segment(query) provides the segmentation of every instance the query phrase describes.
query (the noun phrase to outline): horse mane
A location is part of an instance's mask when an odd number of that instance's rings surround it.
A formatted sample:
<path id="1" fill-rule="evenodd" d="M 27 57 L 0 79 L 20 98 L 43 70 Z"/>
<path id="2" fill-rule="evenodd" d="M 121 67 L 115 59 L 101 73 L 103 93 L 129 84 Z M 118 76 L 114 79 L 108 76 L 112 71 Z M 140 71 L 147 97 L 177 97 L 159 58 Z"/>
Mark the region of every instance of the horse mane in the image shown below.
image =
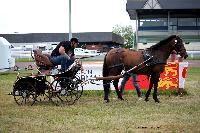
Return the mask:
<path id="1" fill-rule="evenodd" d="M 176 35 L 172 35 L 167 38 L 163 40 L 162 40 L 156 44 L 150 47 L 149 49 L 156 49 L 163 45 L 167 44 L 168 42 L 172 40 L 172 39 L 178 37 Z"/>

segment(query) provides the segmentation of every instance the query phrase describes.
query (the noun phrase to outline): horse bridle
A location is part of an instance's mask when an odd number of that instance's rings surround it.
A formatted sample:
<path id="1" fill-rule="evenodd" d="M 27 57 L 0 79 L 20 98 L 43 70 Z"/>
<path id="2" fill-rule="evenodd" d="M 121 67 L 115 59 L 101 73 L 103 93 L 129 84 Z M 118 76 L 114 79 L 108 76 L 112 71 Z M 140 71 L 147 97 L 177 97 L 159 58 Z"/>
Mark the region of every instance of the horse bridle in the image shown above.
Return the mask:
<path id="1" fill-rule="evenodd" d="M 176 44 L 175 45 L 175 50 L 177 53 L 178 54 L 182 56 L 182 54 L 185 53 L 183 52 L 187 50 L 183 47 L 182 48 L 183 44 L 181 38 L 177 36 L 176 40 L 177 40 Z"/>

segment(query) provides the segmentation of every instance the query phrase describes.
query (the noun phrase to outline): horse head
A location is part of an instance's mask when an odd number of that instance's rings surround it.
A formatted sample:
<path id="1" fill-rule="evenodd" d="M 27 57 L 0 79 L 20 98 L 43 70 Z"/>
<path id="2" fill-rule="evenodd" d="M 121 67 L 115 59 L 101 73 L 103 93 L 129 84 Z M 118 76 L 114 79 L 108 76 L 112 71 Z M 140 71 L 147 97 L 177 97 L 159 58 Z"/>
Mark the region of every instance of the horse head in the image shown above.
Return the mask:
<path id="1" fill-rule="evenodd" d="M 184 46 L 183 40 L 178 36 L 176 36 L 175 44 L 176 42 L 175 46 L 175 50 L 177 53 L 178 54 L 185 59 L 189 56 L 188 55 Z"/>

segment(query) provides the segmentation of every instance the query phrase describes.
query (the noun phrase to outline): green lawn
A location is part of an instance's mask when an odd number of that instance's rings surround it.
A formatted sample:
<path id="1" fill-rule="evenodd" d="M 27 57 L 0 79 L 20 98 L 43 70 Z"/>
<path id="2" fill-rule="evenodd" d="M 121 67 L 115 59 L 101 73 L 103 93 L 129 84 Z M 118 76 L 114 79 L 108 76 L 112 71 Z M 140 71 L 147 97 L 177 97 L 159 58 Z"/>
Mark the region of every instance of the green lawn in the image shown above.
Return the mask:
<path id="1" fill-rule="evenodd" d="M 171 93 L 161 93 L 160 99 L 161 103 L 155 103 L 151 96 L 149 102 L 142 101 L 138 101 L 136 95 L 127 95 L 131 93 L 126 93 L 124 101 L 119 101 L 116 97 L 115 91 L 111 93 L 111 102 L 107 104 L 103 102 L 103 91 L 84 91 L 83 96 L 74 105 L 62 107 L 56 106 L 49 102 L 47 104 L 42 102 L 34 104 L 33 106 L 18 106 L 11 95 L 6 95 L 12 91 L 12 86 L 16 78 L 16 72 L 8 73 L 0 73 L 0 132 L 20 132 L 18 133 L 29 132 L 65 132 L 74 133 L 78 132 L 82 133 L 86 132 L 97 133 L 104 133 L 139 132 L 182 132 L 195 133 L 200 132 L 200 68 L 189 68 L 188 70 L 185 88 L 187 95 L 180 97 Z"/>

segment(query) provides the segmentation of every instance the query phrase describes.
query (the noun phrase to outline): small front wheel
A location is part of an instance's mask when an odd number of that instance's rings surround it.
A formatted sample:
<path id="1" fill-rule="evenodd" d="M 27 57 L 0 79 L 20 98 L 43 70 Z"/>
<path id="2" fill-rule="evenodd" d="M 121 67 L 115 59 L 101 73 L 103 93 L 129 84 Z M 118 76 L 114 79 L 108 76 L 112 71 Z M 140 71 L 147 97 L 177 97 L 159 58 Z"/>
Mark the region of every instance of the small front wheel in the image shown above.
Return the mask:
<path id="1" fill-rule="evenodd" d="M 53 82 L 52 83 L 53 92 L 52 93 L 51 100 L 57 105 L 71 105 L 75 103 L 77 99 L 78 100 L 79 99 L 81 95 L 79 93 L 80 90 L 79 90 L 77 85 L 72 79 L 64 77 L 62 77 L 58 79 Z M 82 91 L 81 89 L 81 93 L 82 95 Z"/>

